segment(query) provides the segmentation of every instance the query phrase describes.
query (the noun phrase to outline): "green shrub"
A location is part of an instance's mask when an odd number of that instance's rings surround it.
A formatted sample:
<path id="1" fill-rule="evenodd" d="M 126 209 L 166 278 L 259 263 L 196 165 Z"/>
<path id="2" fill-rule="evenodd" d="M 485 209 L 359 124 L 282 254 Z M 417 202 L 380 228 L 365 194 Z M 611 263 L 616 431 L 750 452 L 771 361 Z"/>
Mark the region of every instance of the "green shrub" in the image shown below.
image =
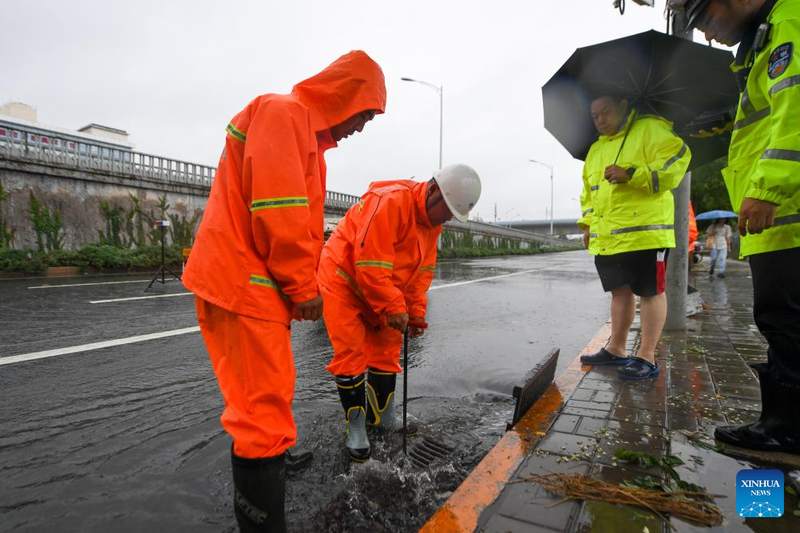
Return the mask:
<path id="1" fill-rule="evenodd" d="M 126 268 L 130 266 L 130 260 L 127 253 L 127 250 L 110 245 L 101 245 L 93 244 L 82 247 L 78 252 L 79 261 L 88 266 L 104 269 L 105 268 Z"/>
<path id="2" fill-rule="evenodd" d="M 138 267 L 159 266 L 161 263 L 161 249 L 160 245 L 152 245 L 130 250 L 130 256 L 131 266 Z M 168 265 L 177 265 L 182 263 L 182 247 L 178 245 L 165 246 L 164 262 Z"/>
<path id="3" fill-rule="evenodd" d="M 438 255 L 439 258 L 483 257 L 509 255 L 532 255 L 544 252 L 539 247 L 521 248 L 497 248 L 475 247 L 456 247 L 439 250 Z"/>
<path id="4" fill-rule="evenodd" d="M 48 266 L 70 266 L 85 267 L 89 265 L 81 255 L 79 251 L 67 250 L 59 250 L 48 254 L 45 256 Z"/>
<path id="5" fill-rule="evenodd" d="M 41 254 L 29 248 L 18 250 L 14 249 L 0 250 L 0 271 L 6 271 L 23 272 L 26 274 L 37 274 L 43 272 L 48 266 L 46 254 Z"/>

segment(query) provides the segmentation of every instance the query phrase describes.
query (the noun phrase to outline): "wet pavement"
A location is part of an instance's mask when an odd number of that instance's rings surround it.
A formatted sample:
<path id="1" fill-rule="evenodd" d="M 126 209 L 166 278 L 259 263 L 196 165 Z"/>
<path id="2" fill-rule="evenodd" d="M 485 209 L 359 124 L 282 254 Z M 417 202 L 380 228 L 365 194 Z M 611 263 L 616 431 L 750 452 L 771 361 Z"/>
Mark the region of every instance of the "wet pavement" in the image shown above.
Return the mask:
<path id="1" fill-rule="evenodd" d="M 621 381 L 616 375 L 616 367 L 581 367 L 577 357 L 523 420 L 503 438 L 423 529 L 429 531 L 526 532 L 530 531 L 597 532 L 720 531 L 800 531 L 798 497 L 785 493 L 785 512 L 781 518 L 741 518 L 736 511 L 736 473 L 743 468 L 777 468 L 786 473 L 799 467 L 800 456 L 770 454 L 741 458 L 730 446 L 720 453 L 713 438 L 715 426 L 748 423 L 758 419 L 760 408 L 759 381 L 746 364 L 766 360 L 766 345 L 752 319 L 752 287 L 747 263 L 729 260 L 727 278 L 710 277 L 699 269 L 693 284 L 700 290 L 708 310 L 690 319 L 687 331 L 665 333 L 656 353 L 661 372 L 657 379 L 641 382 Z M 533 474 L 582 473 L 615 485 L 647 474 L 660 483 L 667 475 L 661 468 L 633 466 L 614 458 L 614 451 L 621 448 L 646 453 L 658 458 L 677 456 L 684 463 L 674 468 L 682 480 L 704 487 L 725 516 L 723 524 L 709 528 L 671 517 L 667 519 L 643 508 L 592 501 L 564 500 L 564 496 L 551 494 L 529 479 Z M 611 330 L 604 326 L 581 353 L 592 353 L 605 344 Z M 635 323 L 627 349 L 635 351 L 639 338 Z"/>
<path id="2" fill-rule="evenodd" d="M 231 504 L 229 453 L 231 442 L 218 423 L 223 403 L 195 321 L 193 298 L 175 281 L 143 293 L 150 276 L 92 278 L 0 280 L 0 531 L 143 531 L 229 531 L 235 528 Z M 607 319 L 608 299 L 600 287 L 590 258 L 584 251 L 533 256 L 440 262 L 429 298 L 428 333 L 410 343 L 409 412 L 420 424 L 422 434 L 454 447 L 452 454 L 421 470 L 404 462 L 399 437 L 373 435 L 374 460 L 355 466 L 343 454 L 344 422 L 334 385 L 324 369 L 332 354 L 322 322 L 294 324 L 292 334 L 297 376 L 294 409 L 300 444 L 315 452 L 313 464 L 289 475 L 286 509 L 291 531 L 416 531 L 454 491 L 502 435 L 513 408 L 510 391 L 552 346 L 560 346 L 565 354 L 575 354 Z M 570 364 L 566 356 L 559 367 Z"/>

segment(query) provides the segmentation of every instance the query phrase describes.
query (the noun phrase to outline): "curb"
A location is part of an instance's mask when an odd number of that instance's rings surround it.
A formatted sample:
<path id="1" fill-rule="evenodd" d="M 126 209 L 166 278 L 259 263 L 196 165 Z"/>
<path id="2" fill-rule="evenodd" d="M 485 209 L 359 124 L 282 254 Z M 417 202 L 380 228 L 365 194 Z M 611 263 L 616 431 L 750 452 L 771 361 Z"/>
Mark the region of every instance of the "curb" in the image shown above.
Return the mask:
<path id="1" fill-rule="evenodd" d="M 544 437 L 564 404 L 571 396 L 586 373 L 581 369 L 580 356 L 595 352 L 605 345 L 611 333 L 610 322 L 604 325 L 518 423 L 502 437 L 449 498 L 421 529 L 421 533 L 464 533 L 474 531 L 483 510 L 493 503 L 521 464 L 532 452 L 539 440 Z"/>

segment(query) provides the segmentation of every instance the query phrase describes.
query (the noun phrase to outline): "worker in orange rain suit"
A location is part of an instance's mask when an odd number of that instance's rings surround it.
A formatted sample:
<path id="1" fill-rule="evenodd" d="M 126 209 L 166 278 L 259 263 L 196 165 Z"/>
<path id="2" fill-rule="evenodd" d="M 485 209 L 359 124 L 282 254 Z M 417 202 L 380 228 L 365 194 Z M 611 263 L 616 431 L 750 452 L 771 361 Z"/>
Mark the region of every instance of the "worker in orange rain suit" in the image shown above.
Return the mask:
<path id="1" fill-rule="evenodd" d="M 233 439 L 232 454 L 235 514 L 242 531 L 284 531 L 285 451 L 296 443 L 296 430 L 291 411 L 294 389 L 295 371 L 290 343 L 290 320 L 317 320 L 321 314 L 322 302 L 315 277 L 323 242 L 323 212 L 326 170 L 324 152 L 345 137 L 362 130 L 366 122 L 385 109 L 386 94 L 382 69 L 363 51 L 355 51 L 342 56 L 318 74 L 294 86 L 291 94 L 265 94 L 254 99 L 227 125 L 227 138 L 200 229 L 182 283 L 196 295 L 197 317 L 226 406 L 220 422 Z"/>
<path id="2" fill-rule="evenodd" d="M 692 203 L 690 201 L 689 214 L 688 239 L 689 241 L 688 249 L 689 255 L 689 268 L 691 271 L 691 266 L 699 261 L 699 254 L 695 254 L 696 246 L 696 241 L 699 233 Z"/>
<path id="3" fill-rule="evenodd" d="M 688 235 L 689 241 L 689 245 L 688 249 L 690 253 L 694 251 L 695 247 L 696 240 L 699 233 L 696 220 L 695 215 L 692 204 L 690 202 L 689 217 L 689 230 Z"/>
<path id="4" fill-rule="evenodd" d="M 366 461 L 371 453 L 365 423 L 389 430 L 396 430 L 402 427 L 394 408 L 396 374 L 400 372 L 399 360 L 402 335 L 409 321 L 421 321 L 425 319 L 427 303 L 426 293 L 433 279 L 437 254 L 437 243 L 443 224 L 454 216 L 464 222 L 480 196 L 481 186 L 477 173 L 468 166 L 457 164 L 440 169 L 427 183 L 405 180 L 373 182 L 359 204 L 351 208 L 326 243 L 320 263 L 318 278 L 324 301 L 324 319 L 334 351 L 333 359 L 327 368 L 334 376 L 345 413 L 347 432 L 345 447 L 352 460 Z M 409 337 L 421 336 L 423 329 L 409 326 Z"/>

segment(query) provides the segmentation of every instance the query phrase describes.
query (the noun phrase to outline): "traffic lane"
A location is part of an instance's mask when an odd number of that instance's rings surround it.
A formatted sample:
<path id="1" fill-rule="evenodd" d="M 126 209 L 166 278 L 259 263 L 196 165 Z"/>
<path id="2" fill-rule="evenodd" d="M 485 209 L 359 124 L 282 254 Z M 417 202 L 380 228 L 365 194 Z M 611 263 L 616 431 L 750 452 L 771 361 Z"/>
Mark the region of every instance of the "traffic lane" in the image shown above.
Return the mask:
<path id="1" fill-rule="evenodd" d="M 23 354 L 195 326 L 193 297 L 176 280 L 162 286 L 157 282 L 149 291 L 143 292 L 150 280 L 138 278 L 138 283 L 117 283 L 132 281 L 137 278 L 116 278 L 109 282 L 101 278 L 95 283 L 82 277 L 60 280 L 17 280 L 0 283 L 0 321 L 5 325 L 0 330 L 0 357 Z M 558 259 L 558 253 L 546 260 L 545 255 L 465 261 L 461 260 L 447 261 L 440 265 L 434 285 L 513 272 L 522 268 L 552 268 L 553 258 Z M 124 299 L 136 298 L 132 300 L 93 304 L 89 302 Z"/>
<path id="2" fill-rule="evenodd" d="M 435 279 L 432 286 L 457 282 L 491 277 L 529 270 L 566 270 L 585 271 L 587 268 L 594 272 L 590 257 L 585 251 L 569 252 L 515 256 L 505 256 L 482 258 L 466 258 L 441 260 L 437 262 Z"/>
<path id="3" fill-rule="evenodd" d="M 459 287 L 443 288 L 429 294 L 428 329 L 422 338 L 412 341 L 413 355 L 410 359 L 410 396 L 461 396 L 479 391 L 509 394 L 515 385 L 519 385 L 527 372 L 555 346 L 561 349 L 557 374 L 567 366 L 574 356 L 608 319 L 608 296 L 603 292 L 596 275 L 577 263 L 566 268 L 536 272 Z"/>
<path id="4" fill-rule="evenodd" d="M 0 407 L 0 507 L 0 530 L 40 531 L 58 523 L 62 529 L 85 531 L 139 531 L 151 528 L 158 531 L 220 531 L 234 526 L 229 459 L 231 441 L 217 421 L 224 407 L 199 333 L 180 337 L 6 366 L 0 376 L 0 384 L 10 400 Z M 410 410 L 424 435 L 434 436 L 458 447 L 434 475 L 415 478 L 396 463 L 401 457 L 399 435 L 373 441 L 376 460 L 366 465 L 353 465 L 343 452 L 344 418 L 331 377 L 304 352 L 296 354 L 297 365 L 327 375 L 325 392 L 296 400 L 293 406 L 300 444 L 313 450 L 316 458 L 310 467 L 288 477 L 287 504 L 293 531 L 324 530 L 322 524 L 367 527 L 376 502 L 394 502 L 382 515 L 401 525 L 412 521 L 414 526 L 395 530 L 416 530 L 468 473 L 503 432 L 501 426 L 512 410 L 511 400 L 475 395 L 459 400 L 437 398 L 411 401 Z M 370 495 L 351 504 L 347 493 Z M 305 380 L 298 378 L 298 393 L 306 388 Z M 396 492 L 399 485 L 406 487 L 401 495 Z"/>
<path id="5" fill-rule="evenodd" d="M 0 524 L 36 530 L 58 521 L 71 529 L 92 530 L 190 529 L 218 531 L 232 525 L 228 460 L 231 440 L 223 433 L 217 420 L 224 407 L 199 333 L 179 337 L 6 366 L 0 374 L 0 384 L 11 400 L 0 406 L 0 471 L 5 481 L 0 491 Z M 341 452 L 342 416 L 330 375 L 323 369 L 332 354 L 322 323 L 305 323 L 292 326 L 298 377 L 294 409 L 301 441 L 316 451 L 314 469 L 291 481 L 286 504 L 300 524 L 320 524 L 323 517 L 342 514 L 337 494 L 343 476 L 360 489 L 375 493 L 375 475 L 352 475 L 351 466 Z M 475 396 L 476 389 L 495 387 L 485 381 L 504 381 L 501 375 L 460 356 L 456 360 L 472 401 L 440 399 L 455 391 L 438 385 L 430 388 L 432 399 L 411 401 L 411 408 L 427 432 L 448 429 L 447 437 L 464 443 L 465 456 L 454 457 L 465 471 L 449 477 L 449 486 L 420 487 L 434 506 L 436 494 L 452 489 L 459 476 L 465 475 L 496 438 L 499 424 L 511 404 Z M 431 292 L 432 300 L 452 291 L 452 298 L 483 302 L 500 295 L 507 306 L 508 291 L 520 295 L 530 286 L 529 273 L 499 280 L 441 289 Z M 431 321 L 458 325 L 464 314 L 445 297 L 440 311 L 432 301 Z M 412 369 L 410 383 L 413 397 L 418 383 L 441 383 L 441 374 L 423 367 Z M 398 508 L 398 518 L 416 512 L 414 493 Z M 461 325 L 457 334 L 469 339 L 483 316 Z M 548 272 L 533 285 L 563 283 L 564 279 Z M 394 487 L 403 474 L 381 476 L 376 482 Z M 314 510 L 303 510 L 310 494 L 317 494 L 321 486 L 324 494 L 314 497 Z M 567 262 L 558 270 L 584 270 Z M 499 328 L 505 345 L 510 345 L 507 331 Z M 415 356 L 425 346 L 411 346 Z M 425 359 L 411 356 L 412 366 Z M 428 339 L 438 338 L 435 327 Z M 438 345 L 426 357 L 434 358 Z M 507 399 L 510 387 L 500 393 Z M 528 365 L 519 366 L 523 375 Z"/>
<path id="6" fill-rule="evenodd" d="M 187 327 L 196 326 L 193 297 L 178 282 L 156 287 L 145 293 L 148 281 L 139 284 L 93 285 L 34 290 L 29 289 L 31 281 L 0 284 L 0 321 L 4 325 L 0 330 L 0 357 L 29 353 Z M 90 301 L 160 295 L 176 295 L 170 297 L 96 304 Z"/>
<path id="7" fill-rule="evenodd" d="M 69 530 L 124 531 L 192 529 L 218 531 L 222 528 L 206 522 L 219 502 L 214 496 L 229 480 L 229 466 L 225 460 L 231 442 L 218 425 L 223 403 L 199 333 L 179 337 L 5 366 L 0 374 L 0 383 L 5 399 L 0 405 L 0 513 L 0 529 L 43 530 L 58 522 L 59 528 Z M 175 509 L 194 509 L 183 514 Z"/>
<path id="8" fill-rule="evenodd" d="M 410 395 L 459 397 L 482 391 L 508 395 L 529 370 L 555 346 L 562 349 L 557 375 L 606 321 L 608 316 L 608 295 L 603 292 L 588 253 L 566 253 L 496 259 L 453 262 L 437 267 L 437 279 L 428 295 L 428 328 L 421 338 L 409 340 Z M 292 340 L 296 363 L 298 386 L 295 397 L 301 401 L 312 401 L 334 389 L 332 378 L 325 368 L 333 355 L 323 320 L 316 322 L 292 323 Z M 508 276 L 484 281 L 485 276 Z M 474 275 L 469 275 L 469 268 L 474 268 Z"/>

